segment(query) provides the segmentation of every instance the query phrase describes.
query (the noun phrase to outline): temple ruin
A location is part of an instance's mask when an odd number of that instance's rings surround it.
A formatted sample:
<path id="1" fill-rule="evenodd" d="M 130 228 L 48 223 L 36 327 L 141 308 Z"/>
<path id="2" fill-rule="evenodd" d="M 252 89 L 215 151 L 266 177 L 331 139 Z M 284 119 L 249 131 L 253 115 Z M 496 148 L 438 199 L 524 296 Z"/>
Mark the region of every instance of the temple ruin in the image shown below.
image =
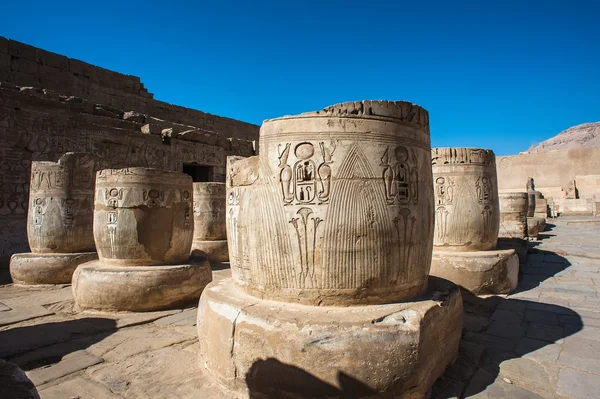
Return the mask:
<path id="1" fill-rule="evenodd" d="M 9 271 L 13 282 L 0 285 L 0 397 L 45 398 L 334 398 L 595 398 L 599 379 L 600 220 L 600 190 L 598 148 L 496 157 L 492 150 L 479 148 L 431 148 L 428 111 L 407 101 L 360 101 L 335 104 L 322 110 L 268 120 L 260 127 L 155 100 L 138 78 L 114 72 L 0 37 L 0 271 Z"/>
<path id="2" fill-rule="evenodd" d="M 114 72 L 21 43 L 0 37 L 0 187 L 0 267 L 6 270 L 12 254 L 28 252 L 26 228 L 32 161 L 57 162 L 62 155 L 68 152 L 92 153 L 101 157 L 105 168 L 147 167 L 188 173 L 197 182 L 224 182 L 226 157 L 232 155 L 250 156 L 254 154 L 254 141 L 258 139 L 258 126 L 155 100 L 137 77 Z"/>
<path id="3" fill-rule="evenodd" d="M 519 262 L 514 249 L 496 249 L 500 224 L 500 216 L 495 159 L 493 151 L 487 149 L 471 148 L 434 148 L 431 154 L 435 193 L 435 232 L 431 274 L 450 280 L 476 294 L 507 293 L 517 287 Z"/>

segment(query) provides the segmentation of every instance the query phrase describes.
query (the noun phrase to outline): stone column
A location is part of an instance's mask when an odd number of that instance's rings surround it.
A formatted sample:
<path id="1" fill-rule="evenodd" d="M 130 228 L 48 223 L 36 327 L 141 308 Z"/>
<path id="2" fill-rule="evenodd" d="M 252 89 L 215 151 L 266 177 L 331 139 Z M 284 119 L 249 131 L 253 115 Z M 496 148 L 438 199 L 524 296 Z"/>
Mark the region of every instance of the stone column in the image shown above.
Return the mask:
<path id="1" fill-rule="evenodd" d="M 198 315 L 198 333 L 208 372 L 229 389 L 261 395 L 340 396 L 343 388 L 339 376 L 344 375 L 357 389 L 351 393 L 357 396 L 382 392 L 399 397 L 423 395 L 455 355 L 460 337 L 462 310 L 457 288 L 446 281 L 443 295 L 433 284 L 427 289 L 432 248 L 433 201 L 428 114 L 423 108 L 406 102 L 365 101 L 339 104 L 320 111 L 266 121 L 260 131 L 260 156 L 247 158 L 229 157 L 227 170 L 227 229 L 232 278 L 210 284 L 201 297 Z M 283 374 L 290 377 L 284 381 L 276 376 Z M 418 303 L 410 300 L 422 294 Z"/>
<path id="2" fill-rule="evenodd" d="M 92 232 L 93 216 L 93 202 L 95 175 L 99 165 L 99 156 L 83 153 L 66 153 L 56 162 L 33 162 L 31 168 L 30 196 L 27 223 L 27 232 L 31 253 L 14 254 L 11 259 L 10 269 L 13 282 L 21 284 L 62 284 L 69 283 L 75 269 L 80 264 L 97 258 Z"/>
<path id="3" fill-rule="evenodd" d="M 206 257 L 210 262 L 228 262 L 229 260 L 226 231 L 226 190 L 225 183 L 209 182 L 198 182 L 193 184 L 194 236 L 192 247 L 192 256 Z"/>
<path id="4" fill-rule="evenodd" d="M 511 238 L 526 239 L 527 234 L 528 195 L 524 192 L 499 193 L 500 224 L 499 237 L 506 238 Z"/>
<path id="5" fill-rule="evenodd" d="M 81 265 L 73 275 L 73 290 L 76 304 L 80 309 L 145 311 L 155 310 L 179 305 L 198 298 L 204 287 L 211 279 L 210 265 L 203 259 L 188 261 L 193 235 L 192 196 L 192 178 L 184 174 L 147 168 L 104 169 L 97 174 L 94 216 L 94 237 L 100 260 Z"/>
<path id="6" fill-rule="evenodd" d="M 434 148 L 432 152 L 432 163 L 435 197 L 435 224 L 434 247 L 431 274 L 448 279 L 477 294 L 507 293 L 516 287 L 518 280 L 518 260 L 514 250 L 495 250 L 497 243 L 500 219 L 495 158 L 493 151 L 484 149 L 468 148 Z"/>
<path id="7" fill-rule="evenodd" d="M 537 240 L 539 232 L 545 231 L 547 212 L 547 202 L 542 196 L 541 192 L 535 190 L 534 178 L 529 177 L 527 183 L 528 202 L 527 225 L 528 237 L 533 240 Z"/>
<path id="8" fill-rule="evenodd" d="M 526 263 L 528 246 L 527 239 L 528 194 L 525 192 L 508 192 L 504 193 L 499 193 L 500 219 L 500 226 L 498 244 L 498 248 L 503 249 L 508 249 L 512 248 L 516 250 L 521 263 Z"/>

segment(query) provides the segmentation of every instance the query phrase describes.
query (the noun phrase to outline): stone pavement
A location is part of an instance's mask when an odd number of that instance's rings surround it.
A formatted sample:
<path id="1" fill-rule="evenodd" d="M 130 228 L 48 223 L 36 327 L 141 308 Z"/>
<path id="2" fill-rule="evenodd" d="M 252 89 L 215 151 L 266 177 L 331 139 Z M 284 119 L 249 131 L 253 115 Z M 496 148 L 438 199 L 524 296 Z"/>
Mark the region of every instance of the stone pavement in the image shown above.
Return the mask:
<path id="1" fill-rule="evenodd" d="M 514 295 L 481 297 L 464 294 L 465 312 L 463 336 L 459 358 L 435 385 L 432 394 L 433 398 L 600 398 L 600 218 L 563 218 L 550 222 L 540 241 L 532 242 L 527 264 L 522 265 L 518 290 Z M 4 285 L 0 287 L 0 358 L 18 364 L 35 384 L 42 398 L 228 398 L 200 370 L 195 323 L 195 307 L 160 312 L 109 314 L 75 312 L 70 286 L 35 288 Z M 228 275 L 230 271 L 219 264 L 212 277 L 219 279 Z"/>
<path id="2" fill-rule="evenodd" d="M 546 230 L 537 242 L 530 242 L 530 252 L 526 264 L 521 264 L 520 281 L 516 292 L 507 296 L 492 296 L 484 298 L 463 294 L 465 310 L 462 344 L 458 360 L 435 385 L 433 396 L 437 398 L 463 397 L 488 399 L 503 398 L 600 398 L 600 218 L 583 218 L 550 219 Z"/>

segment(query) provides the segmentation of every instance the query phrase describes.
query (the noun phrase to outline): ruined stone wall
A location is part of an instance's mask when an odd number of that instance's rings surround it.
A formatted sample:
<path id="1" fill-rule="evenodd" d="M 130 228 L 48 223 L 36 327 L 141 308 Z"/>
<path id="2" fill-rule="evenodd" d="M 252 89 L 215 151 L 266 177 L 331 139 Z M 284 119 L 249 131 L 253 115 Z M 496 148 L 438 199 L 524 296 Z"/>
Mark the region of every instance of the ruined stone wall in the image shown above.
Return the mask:
<path id="1" fill-rule="evenodd" d="M 167 170 L 182 171 L 183 163 L 213 166 L 213 181 L 224 181 L 227 155 L 254 155 L 253 142 L 234 138 L 230 139 L 192 127 L 161 120 L 145 115 L 125 112 L 70 96 L 63 96 L 48 90 L 17 87 L 0 81 L 0 266 L 5 268 L 12 253 L 28 251 L 26 232 L 26 218 L 28 206 L 31 161 L 43 160 L 57 161 L 63 153 L 70 151 L 90 152 L 104 157 L 105 167 L 118 168 L 134 166 L 153 167 Z"/>
<path id="2" fill-rule="evenodd" d="M 533 177 L 535 182 L 535 189 L 541 192 L 550 202 L 561 206 L 560 212 L 568 212 L 591 213 L 593 202 L 600 200 L 600 148 L 590 148 L 588 149 L 579 149 L 514 155 L 497 157 L 497 166 L 499 190 L 503 192 L 516 191 L 524 191 L 528 177 Z M 574 181 L 578 198 L 570 198 L 565 201 L 564 197 L 574 195 L 569 193 L 569 186 Z"/>
<path id="3" fill-rule="evenodd" d="M 138 112 L 151 115 L 156 118 L 193 126 L 230 137 L 248 140 L 258 140 L 259 126 L 232 119 L 213 115 L 192 109 L 174 105 L 155 100 L 138 77 L 122 74 L 108 70 L 22 43 L 0 37 L 0 82 L 7 82 L 20 86 L 40 87 L 63 94 L 76 96 L 96 103 L 108 105 L 119 109 Z"/>

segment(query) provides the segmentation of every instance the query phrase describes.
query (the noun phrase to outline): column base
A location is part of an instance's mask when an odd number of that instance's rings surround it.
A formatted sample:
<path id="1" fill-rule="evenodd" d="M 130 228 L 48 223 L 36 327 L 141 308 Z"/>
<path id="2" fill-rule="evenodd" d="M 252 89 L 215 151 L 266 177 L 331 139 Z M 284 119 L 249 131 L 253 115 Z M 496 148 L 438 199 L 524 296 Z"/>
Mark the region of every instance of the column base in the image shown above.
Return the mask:
<path id="1" fill-rule="evenodd" d="M 79 266 L 73 275 L 72 285 L 75 302 L 79 310 L 118 311 L 135 311 L 139 312 L 160 310 L 186 304 L 198 299 L 204 288 L 212 279 L 212 274 L 209 262 L 203 259 L 192 259 L 188 264 L 161 266 L 104 266 L 101 261 L 93 261 Z"/>
<path id="2" fill-rule="evenodd" d="M 488 294 L 507 294 L 516 288 L 518 283 L 519 260 L 514 248 L 504 250 L 495 250 L 468 252 L 444 252 L 434 250 L 432 260 L 430 275 L 447 279 L 477 295 Z"/>
<path id="3" fill-rule="evenodd" d="M 201 297 L 198 312 L 198 330 L 200 349 L 207 372 L 227 390 L 230 397 L 367 397 L 382 392 L 391 397 L 424 398 L 431 386 L 457 354 L 462 328 L 462 299 L 458 287 L 448 281 L 432 278 L 429 290 L 415 301 L 391 304 L 341 307 L 320 307 L 257 299 L 245 293 L 230 278 L 209 284 Z"/>
<path id="4" fill-rule="evenodd" d="M 517 253 L 520 263 L 527 263 L 527 256 L 529 247 L 527 237 L 524 238 L 498 238 L 497 249 L 514 249 Z"/>
<path id="5" fill-rule="evenodd" d="M 75 269 L 81 264 L 98 259 L 97 252 L 84 252 L 82 253 L 20 253 L 12 255 L 10 262 L 10 272 L 12 279 L 15 284 L 33 285 L 52 284 L 70 284 Z"/>
<path id="6" fill-rule="evenodd" d="M 539 233 L 544 231 L 546 226 L 546 218 L 538 217 L 527 217 L 527 231 L 529 239 L 537 240 Z"/>
<path id="7" fill-rule="evenodd" d="M 192 244 L 192 248 L 191 257 L 203 257 L 207 258 L 211 262 L 228 262 L 229 260 L 228 245 L 227 240 L 218 240 L 214 241 L 194 241 Z"/>

